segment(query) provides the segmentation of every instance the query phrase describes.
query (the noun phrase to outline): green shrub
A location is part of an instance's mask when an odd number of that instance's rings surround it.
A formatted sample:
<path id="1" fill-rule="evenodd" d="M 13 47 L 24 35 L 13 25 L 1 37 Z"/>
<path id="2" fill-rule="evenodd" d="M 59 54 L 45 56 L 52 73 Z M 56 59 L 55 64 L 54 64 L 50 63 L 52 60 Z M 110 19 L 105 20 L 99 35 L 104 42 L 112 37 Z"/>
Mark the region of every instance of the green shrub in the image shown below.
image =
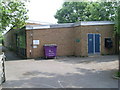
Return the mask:
<path id="1" fill-rule="evenodd" d="M 115 76 L 120 78 L 120 71 L 119 71 L 117 72 L 116 72 Z"/>

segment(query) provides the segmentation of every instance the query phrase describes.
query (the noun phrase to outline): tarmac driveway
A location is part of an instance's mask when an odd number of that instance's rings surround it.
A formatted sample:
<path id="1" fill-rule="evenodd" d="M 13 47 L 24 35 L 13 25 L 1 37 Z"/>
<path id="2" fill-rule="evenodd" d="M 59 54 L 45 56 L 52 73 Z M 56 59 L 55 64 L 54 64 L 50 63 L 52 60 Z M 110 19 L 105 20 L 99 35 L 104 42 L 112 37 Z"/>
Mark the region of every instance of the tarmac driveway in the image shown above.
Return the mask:
<path id="1" fill-rule="evenodd" d="M 32 59 L 24 60 L 19 59 L 15 60 L 9 60 L 5 62 L 6 68 L 6 77 L 7 81 L 4 83 L 2 87 L 5 88 L 9 87 L 14 88 L 118 88 L 118 81 L 117 79 L 113 79 L 112 76 L 117 70 L 118 68 L 118 57 L 114 55 L 110 56 L 102 56 L 86 57 L 82 58 L 78 57 L 58 57 L 58 59 L 51 59 L 47 60 L 41 59 L 36 60 Z"/>

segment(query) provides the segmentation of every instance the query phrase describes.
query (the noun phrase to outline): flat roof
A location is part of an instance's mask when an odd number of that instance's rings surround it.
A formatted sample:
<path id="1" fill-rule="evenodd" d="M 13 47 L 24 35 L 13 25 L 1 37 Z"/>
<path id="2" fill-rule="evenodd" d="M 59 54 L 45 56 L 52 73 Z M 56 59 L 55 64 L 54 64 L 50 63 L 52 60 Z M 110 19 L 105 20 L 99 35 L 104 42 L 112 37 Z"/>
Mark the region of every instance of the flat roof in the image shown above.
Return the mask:
<path id="1" fill-rule="evenodd" d="M 95 25 L 107 25 L 116 24 L 114 22 L 110 21 L 80 21 L 82 22 L 72 23 L 67 23 L 55 24 L 41 25 L 26 25 L 26 29 L 28 30 L 33 29 L 44 29 L 47 28 L 45 29 L 50 28 L 64 28 L 69 27 L 82 26 Z"/>
<path id="2" fill-rule="evenodd" d="M 26 23 L 31 23 L 44 25 L 49 24 L 53 24 L 48 22 L 44 22 L 33 20 L 26 20 Z"/>
<path id="3" fill-rule="evenodd" d="M 110 21 L 85 21 L 81 22 L 81 25 L 108 25 L 106 24 L 110 25 L 108 24 L 114 24 L 114 22 Z"/>

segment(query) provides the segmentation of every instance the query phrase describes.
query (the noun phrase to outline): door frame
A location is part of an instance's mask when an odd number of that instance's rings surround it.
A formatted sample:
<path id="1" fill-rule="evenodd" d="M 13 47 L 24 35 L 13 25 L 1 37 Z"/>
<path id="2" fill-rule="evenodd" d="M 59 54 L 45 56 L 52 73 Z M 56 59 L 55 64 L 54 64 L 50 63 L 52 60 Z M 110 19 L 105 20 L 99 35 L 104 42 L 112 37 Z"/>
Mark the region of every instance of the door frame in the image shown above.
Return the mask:
<path id="1" fill-rule="evenodd" d="M 91 54 L 101 54 L 101 34 L 100 33 L 87 33 L 87 52 L 89 56 L 90 54 L 88 52 L 88 34 L 93 34 L 93 38 L 95 38 L 95 36 L 95 34 L 99 34 L 100 35 L 100 39 L 99 37 L 100 41 L 100 53 L 95 53 L 95 39 L 94 40 L 93 43 L 94 41 L 94 52 Z"/>

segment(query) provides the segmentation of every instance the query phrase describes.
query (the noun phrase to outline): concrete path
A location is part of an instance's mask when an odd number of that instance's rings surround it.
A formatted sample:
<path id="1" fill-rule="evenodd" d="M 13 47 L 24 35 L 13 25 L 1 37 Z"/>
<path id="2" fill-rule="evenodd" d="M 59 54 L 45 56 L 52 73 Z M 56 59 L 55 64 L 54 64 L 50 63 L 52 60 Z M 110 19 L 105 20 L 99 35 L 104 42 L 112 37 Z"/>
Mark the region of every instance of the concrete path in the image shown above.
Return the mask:
<path id="1" fill-rule="evenodd" d="M 7 79 L 6 83 L 4 83 L 2 87 L 23 88 L 117 88 L 118 86 L 118 80 L 112 78 L 113 73 L 114 73 L 117 71 L 118 67 L 118 57 L 114 55 L 110 56 L 105 56 L 87 57 L 83 58 L 75 57 L 59 57 L 58 59 L 40 60 L 39 59 L 37 60 L 32 59 L 26 60 L 16 59 L 18 60 L 9 60 L 9 57 L 5 64 L 6 66 L 6 79 Z M 6 54 L 6 55 L 10 56 L 7 54 Z M 14 57 L 14 56 L 15 55 L 11 56 Z"/>
<path id="2" fill-rule="evenodd" d="M 2 51 L 3 51 L 6 57 L 6 61 L 12 61 L 16 60 L 14 61 L 19 60 L 25 60 L 20 57 L 14 52 L 8 50 L 7 48 L 3 47 L 2 46 Z"/>

